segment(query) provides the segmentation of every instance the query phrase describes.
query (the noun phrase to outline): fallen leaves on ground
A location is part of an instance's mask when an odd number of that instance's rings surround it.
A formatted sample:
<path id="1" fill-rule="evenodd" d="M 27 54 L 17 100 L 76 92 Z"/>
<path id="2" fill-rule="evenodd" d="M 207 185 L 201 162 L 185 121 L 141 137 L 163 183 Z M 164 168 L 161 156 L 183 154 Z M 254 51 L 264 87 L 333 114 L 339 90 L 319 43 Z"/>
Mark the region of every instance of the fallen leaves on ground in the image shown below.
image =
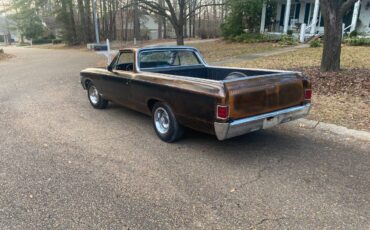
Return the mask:
<path id="1" fill-rule="evenodd" d="M 8 59 L 14 57 L 13 55 L 8 54 L 4 53 L 0 53 L 0 61 Z"/>
<path id="2" fill-rule="evenodd" d="M 302 72 L 312 80 L 314 96 L 313 101 L 313 108 L 309 117 L 307 118 L 336 124 L 350 128 L 368 131 L 370 131 L 370 69 L 346 69 L 336 73 L 335 72 L 325 73 L 320 72 L 319 68 L 310 67 L 310 68 L 295 69 Z"/>
<path id="3" fill-rule="evenodd" d="M 319 67 L 311 67 L 307 68 L 299 68 L 293 69 L 301 72 L 305 75 L 309 77 L 312 82 L 313 86 L 314 92 L 321 95 L 331 96 L 332 95 L 343 95 L 344 97 L 351 96 L 362 97 L 369 100 L 370 94 L 370 69 L 360 69 L 356 68 L 352 69 L 345 69 L 338 72 L 329 72 L 325 73 L 320 71 Z"/>

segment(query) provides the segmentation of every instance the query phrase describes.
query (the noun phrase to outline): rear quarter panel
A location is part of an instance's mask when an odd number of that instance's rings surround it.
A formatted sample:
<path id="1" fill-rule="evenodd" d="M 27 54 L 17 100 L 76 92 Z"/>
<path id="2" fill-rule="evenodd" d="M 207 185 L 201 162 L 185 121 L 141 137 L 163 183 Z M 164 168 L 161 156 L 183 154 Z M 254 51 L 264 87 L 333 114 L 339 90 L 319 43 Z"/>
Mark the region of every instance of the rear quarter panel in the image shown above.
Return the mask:
<path id="1" fill-rule="evenodd" d="M 159 101 L 167 103 L 172 109 L 177 119 L 181 125 L 200 131 L 212 134 L 214 134 L 214 126 L 216 105 L 221 103 L 225 100 L 223 84 L 220 82 L 212 82 L 212 83 L 199 79 L 186 79 L 176 76 L 173 77 L 166 75 L 147 73 L 139 73 L 131 83 L 132 93 L 132 97 L 135 101 L 134 102 L 135 109 L 150 114 L 150 102 L 155 101 Z"/>

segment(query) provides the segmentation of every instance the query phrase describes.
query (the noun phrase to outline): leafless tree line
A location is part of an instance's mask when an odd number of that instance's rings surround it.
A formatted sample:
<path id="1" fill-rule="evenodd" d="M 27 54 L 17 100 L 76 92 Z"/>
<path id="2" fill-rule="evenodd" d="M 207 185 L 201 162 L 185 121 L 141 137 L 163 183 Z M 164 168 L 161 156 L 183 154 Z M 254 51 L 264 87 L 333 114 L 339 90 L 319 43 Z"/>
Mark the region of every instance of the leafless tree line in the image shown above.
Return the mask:
<path id="1" fill-rule="evenodd" d="M 94 42 L 95 38 L 93 4 L 96 4 L 97 17 L 100 39 L 106 39 L 128 41 L 135 39 L 142 40 L 151 37 L 160 39 L 165 38 L 176 38 L 178 44 L 182 45 L 185 37 L 196 37 L 207 38 L 219 36 L 219 31 L 220 25 L 223 21 L 226 14 L 225 0 L 44 0 L 39 7 L 43 17 L 48 27 L 57 33 L 61 31 L 68 42 L 73 44 Z"/>

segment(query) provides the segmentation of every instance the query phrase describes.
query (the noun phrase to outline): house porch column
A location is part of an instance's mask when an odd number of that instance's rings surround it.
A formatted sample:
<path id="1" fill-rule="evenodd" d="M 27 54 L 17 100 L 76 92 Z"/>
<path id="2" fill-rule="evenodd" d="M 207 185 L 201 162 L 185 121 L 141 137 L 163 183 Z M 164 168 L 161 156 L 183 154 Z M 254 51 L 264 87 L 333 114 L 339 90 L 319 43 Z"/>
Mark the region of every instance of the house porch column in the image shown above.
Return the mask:
<path id="1" fill-rule="evenodd" d="M 286 33 L 288 32 L 289 24 L 290 13 L 291 5 L 291 0 L 287 0 L 286 8 L 285 10 L 284 23 L 284 27 L 283 32 Z"/>
<path id="2" fill-rule="evenodd" d="M 350 31 L 351 32 L 355 31 L 356 30 L 357 22 L 359 14 L 360 4 L 361 6 L 361 0 L 359 0 L 355 3 L 354 8 L 352 20 Z"/>
<path id="3" fill-rule="evenodd" d="M 264 33 L 265 31 L 266 14 L 266 12 L 267 4 L 264 1 L 262 9 L 261 22 L 260 29 L 260 33 Z"/>
<path id="4" fill-rule="evenodd" d="M 315 0 L 315 2 L 313 16 L 311 27 L 310 34 L 315 34 L 316 32 L 316 28 L 318 20 L 319 8 L 319 0 Z"/>

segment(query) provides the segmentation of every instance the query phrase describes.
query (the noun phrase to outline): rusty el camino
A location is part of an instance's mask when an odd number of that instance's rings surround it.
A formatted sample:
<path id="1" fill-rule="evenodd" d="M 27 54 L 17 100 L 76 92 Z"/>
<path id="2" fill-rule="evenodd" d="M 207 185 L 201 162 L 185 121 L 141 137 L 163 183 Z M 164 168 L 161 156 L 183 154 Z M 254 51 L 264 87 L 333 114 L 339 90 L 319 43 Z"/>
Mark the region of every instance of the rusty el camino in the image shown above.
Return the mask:
<path id="1" fill-rule="evenodd" d="M 206 63 L 196 48 L 182 46 L 171 46 L 159 47 L 131 48 L 120 50 L 110 65 L 106 68 L 89 68 L 81 71 L 81 84 L 87 91 L 88 99 L 94 108 L 105 109 L 110 101 L 151 116 L 154 129 L 159 138 L 166 142 L 173 142 L 181 138 L 185 127 L 217 136 L 218 140 L 223 140 L 258 130 L 268 128 L 306 116 L 309 112 L 311 107 L 311 82 L 299 72 L 259 69 L 232 68 L 211 66 Z"/>

